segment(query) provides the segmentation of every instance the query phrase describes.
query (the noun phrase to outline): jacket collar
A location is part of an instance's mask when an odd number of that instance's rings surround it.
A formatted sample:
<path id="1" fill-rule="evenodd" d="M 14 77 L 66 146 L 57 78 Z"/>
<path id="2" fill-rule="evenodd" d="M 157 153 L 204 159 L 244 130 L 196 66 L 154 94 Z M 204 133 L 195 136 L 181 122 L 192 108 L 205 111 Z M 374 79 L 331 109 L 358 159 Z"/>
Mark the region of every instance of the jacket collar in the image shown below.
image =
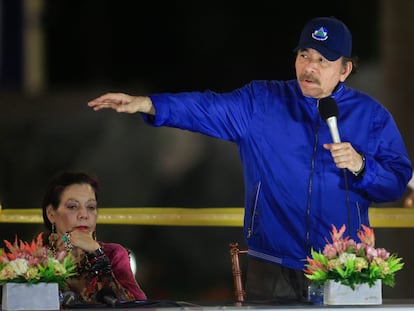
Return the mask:
<path id="1" fill-rule="evenodd" d="M 338 101 L 343 95 L 345 91 L 346 87 L 345 82 L 339 82 L 331 96 Z M 313 104 L 317 104 L 318 100 L 317 98 L 314 98 L 306 96 L 303 95 L 298 83 L 296 80 L 297 91 L 298 89 L 299 94 L 301 94 L 306 101 L 308 103 Z"/>

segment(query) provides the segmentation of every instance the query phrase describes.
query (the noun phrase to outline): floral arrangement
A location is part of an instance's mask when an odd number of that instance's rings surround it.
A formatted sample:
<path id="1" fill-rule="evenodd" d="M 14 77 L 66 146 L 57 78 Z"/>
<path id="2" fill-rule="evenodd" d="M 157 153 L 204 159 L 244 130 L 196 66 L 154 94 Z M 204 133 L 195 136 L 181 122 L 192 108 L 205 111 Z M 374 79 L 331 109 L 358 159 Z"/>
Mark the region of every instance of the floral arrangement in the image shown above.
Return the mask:
<path id="1" fill-rule="evenodd" d="M 312 258 L 308 257 L 305 272 L 305 276 L 318 286 L 323 286 L 328 280 L 332 280 L 355 289 L 355 285 L 366 283 L 371 287 L 380 278 L 383 284 L 389 286 L 393 287 L 395 273 L 403 268 L 402 259 L 397 257 L 395 254 L 391 254 L 383 248 L 375 248 L 375 238 L 373 229 L 366 226 L 362 225 L 362 229 L 358 233 L 359 243 L 348 237 L 343 237 L 346 227 L 344 224 L 338 232 L 336 227 L 332 225 L 331 237 L 332 243 L 327 242 L 322 252 L 311 251 Z"/>
<path id="2" fill-rule="evenodd" d="M 40 233 L 35 240 L 30 243 L 20 240 L 16 237 L 13 244 L 6 240 L 4 242 L 7 249 L 0 249 L 0 285 L 11 282 L 18 283 L 23 283 L 34 284 L 42 282 L 51 283 L 58 283 L 60 287 L 65 288 L 65 279 L 75 275 L 76 264 L 72 255 L 65 252 L 65 251 L 53 253 L 43 244 L 42 233 Z"/>

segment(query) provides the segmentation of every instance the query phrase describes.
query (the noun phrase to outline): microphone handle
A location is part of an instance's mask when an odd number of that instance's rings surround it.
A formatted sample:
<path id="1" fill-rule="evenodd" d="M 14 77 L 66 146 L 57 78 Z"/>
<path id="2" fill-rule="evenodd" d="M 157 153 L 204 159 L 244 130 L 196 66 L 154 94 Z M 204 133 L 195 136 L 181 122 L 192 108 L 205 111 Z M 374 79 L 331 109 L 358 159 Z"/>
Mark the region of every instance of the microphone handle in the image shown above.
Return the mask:
<path id="1" fill-rule="evenodd" d="M 328 117 L 326 121 L 330 130 L 331 135 L 334 143 L 340 143 L 341 141 L 338 130 L 337 123 L 337 118 L 335 117 Z"/>

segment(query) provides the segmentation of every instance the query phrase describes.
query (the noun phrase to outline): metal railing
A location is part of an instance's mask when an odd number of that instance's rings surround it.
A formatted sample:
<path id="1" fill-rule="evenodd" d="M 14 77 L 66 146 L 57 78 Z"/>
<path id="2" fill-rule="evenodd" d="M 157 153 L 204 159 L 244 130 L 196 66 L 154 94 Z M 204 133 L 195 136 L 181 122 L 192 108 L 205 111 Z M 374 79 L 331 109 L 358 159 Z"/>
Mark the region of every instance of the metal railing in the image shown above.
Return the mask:
<path id="1" fill-rule="evenodd" d="M 98 211 L 98 224 L 138 225 L 184 226 L 217 226 L 242 227 L 243 223 L 244 208 L 236 207 L 185 208 L 168 207 L 100 207 Z M 414 227 L 414 209 L 393 207 L 387 208 L 376 208 L 372 207 L 369 211 L 369 214 L 372 227 L 399 228 L 410 227 Z M 41 208 L 17 209 L 0 209 L 0 223 L 43 223 Z"/>

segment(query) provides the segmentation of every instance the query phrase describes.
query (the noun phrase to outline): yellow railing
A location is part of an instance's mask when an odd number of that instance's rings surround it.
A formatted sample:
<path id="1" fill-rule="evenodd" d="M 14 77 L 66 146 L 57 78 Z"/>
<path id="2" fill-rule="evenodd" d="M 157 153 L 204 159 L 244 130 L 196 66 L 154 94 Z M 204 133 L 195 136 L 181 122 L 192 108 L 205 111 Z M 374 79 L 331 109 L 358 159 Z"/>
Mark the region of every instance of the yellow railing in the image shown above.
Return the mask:
<path id="1" fill-rule="evenodd" d="M 243 224 L 243 217 L 244 209 L 239 207 L 229 208 L 220 208 L 216 207 L 206 208 L 179 208 L 163 207 L 159 208 L 137 207 L 100 207 L 99 212 L 98 223 L 103 224 L 138 225 L 186 226 L 218 226 L 241 227 Z M 372 227 L 382 227 L 395 228 L 414 227 L 414 209 L 406 208 L 384 208 L 370 208 L 370 218 Z M 41 209 L 0 209 L 0 223 L 43 223 Z"/>

